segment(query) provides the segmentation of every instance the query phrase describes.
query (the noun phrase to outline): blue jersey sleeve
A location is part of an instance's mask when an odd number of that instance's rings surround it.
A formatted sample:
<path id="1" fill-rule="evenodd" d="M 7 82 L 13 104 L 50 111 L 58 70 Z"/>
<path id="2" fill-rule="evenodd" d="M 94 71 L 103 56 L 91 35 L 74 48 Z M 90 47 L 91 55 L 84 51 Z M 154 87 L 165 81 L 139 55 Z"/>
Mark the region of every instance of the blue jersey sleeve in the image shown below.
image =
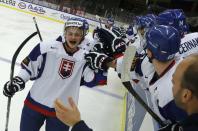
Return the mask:
<path id="1" fill-rule="evenodd" d="M 85 122 L 81 120 L 81 121 L 74 125 L 71 131 L 94 131 L 88 127 Z"/>
<path id="2" fill-rule="evenodd" d="M 22 78 L 22 79 L 26 81 L 30 79 L 31 80 L 32 80 L 36 79 L 40 77 L 44 69 L 44 67 L 46 59 L 46 53 L 41 53 L 41 44 L 36 45 L 26 58 L 22 61 L 21 66 L 22 69 L 21 70 L 19 74 Z"/>

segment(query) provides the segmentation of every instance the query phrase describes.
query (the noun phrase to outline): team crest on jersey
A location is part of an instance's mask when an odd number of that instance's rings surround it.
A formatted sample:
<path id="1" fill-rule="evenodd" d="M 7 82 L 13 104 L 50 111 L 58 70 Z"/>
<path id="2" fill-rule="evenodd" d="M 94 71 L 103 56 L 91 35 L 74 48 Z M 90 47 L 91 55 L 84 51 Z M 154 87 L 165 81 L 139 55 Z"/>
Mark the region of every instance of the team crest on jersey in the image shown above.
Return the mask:
<path id="1" fill-rule="evenodd" d="M 59 69 L 59 75 L 64 79 L 70 77 L 72 74 L 75 63 L 74 61 L 71 61 L 63 58 L 61 61 L 61 63 Z"/>

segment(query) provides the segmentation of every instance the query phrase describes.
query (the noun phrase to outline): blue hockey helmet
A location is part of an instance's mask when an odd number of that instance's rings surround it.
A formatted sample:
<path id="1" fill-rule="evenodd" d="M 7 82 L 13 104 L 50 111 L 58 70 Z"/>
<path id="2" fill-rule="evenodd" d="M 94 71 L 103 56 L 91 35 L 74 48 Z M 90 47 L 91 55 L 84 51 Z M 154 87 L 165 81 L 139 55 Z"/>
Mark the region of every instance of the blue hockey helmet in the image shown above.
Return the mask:
<path id="1" fill-rule="evenodd" d="M 186 19 L 185 15 L 182 9 L 168 9 L 170 10 L 165 10 L 165 11 L 160 13 L 157 17 L 156 19 L 157 23 L 157 24 L 161 25 L 165 25 L 172 26 L 178 30 L 179 31 L 181 35 L 183 35 L 186 28 L 185 29 L 186 24 L 187 26 Z"/>
<path id="2" fill-rule="evenodd" d="M 154 24 L 155 26 L 155 17 L 153 16 L 147 15 L 149 16 L 143 16 L 137 17 L 136 22 L 136 28 L 139 29 L 144 29 L 147 28 L 145 29 L 151 28 Z"/>
<path id="3" fill-rule="evenodd" d="M 107 19 L 107 23 L 110 25 L 114 25 L 114 18 L 112 17 L 108 17 Z"/>
<path id="4" fill-rule="evenodd" d="M 134 39 L 135 35 L 133 28 L 132 24 L 131 26 L 130 24 L 126 31 L 126 36 L 130 41 L 130 39 Z"/>
<path id="5" fill-rule="evenodd" d="M 173 59 L 175 55 L 179 50 L 181 39 L 179 32 L 173 27 L 172 26 L 156 25 L 155 24 L 146 34 L 146 49 L 148 49 L 152 52 L 153 56 L 152 57 L 160 61 L 167 61 Z"/>
<path id="6" fill-rule="evenodd" d="M 130 36 L 133 35 L 134 35 L 133 26 L 129 25 L 129 26 L 126 31 L 126 34 Z"/>
<path id="7" fill-rule="evenodd" d="M 173 11 L 175 15 L 177 24 L 178 24 L 178 28 L 182 31 L 179 31 L 183 34 L 182 35 L 188 32 L 189 32 L 189 27 L 186 21 L 186 17 L 182 9 L 173 9 Z"/>
<path id="8" fill-rule="evenodd" d="M 157 16 L 154 14 L 148 14 L 145 16 L 151 19 L 152 19 L 152 20 L 155 24 L 156 18 Z"/>
<path id="9" fill-rule="evenodd" d="M 87 35 L 89 31 L 89 24 L 87 20 L 85 18 L 84 21 L 84 25 L 85 31 L 85 35 Z"/>

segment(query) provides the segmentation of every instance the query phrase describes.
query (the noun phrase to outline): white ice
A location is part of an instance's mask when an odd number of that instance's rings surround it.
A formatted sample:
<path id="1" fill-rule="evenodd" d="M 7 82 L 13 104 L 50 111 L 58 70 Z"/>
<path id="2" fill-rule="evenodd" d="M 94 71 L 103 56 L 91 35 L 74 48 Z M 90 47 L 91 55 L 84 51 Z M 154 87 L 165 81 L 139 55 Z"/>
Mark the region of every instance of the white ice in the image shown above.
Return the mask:
<path id="1" fill-rule="evenodd" d="M 121 118 L 122 114 L 124 93 L 124 89 L 119 79 L 114 71 L 110 70 L 108 77 L 108 86 L 97 87 L 93 89 L 82 87 L 80 91 L 79 106 L 80 111 L 82 119 L 85 120 L 88 125 L 96 131 L 121 131 Z M 0 74 L 0 124 L 0 131 L 5 131 L 5 123 L 7 103 L 7 99 L 2 92 L 4 83 L 9 80 L 10 70 L 10 61 L 14 52 L 24 39 L 34 32 L 36 31 L 32 17 L 34 16 L 16 11 L 0 6 Z M 23 102 L 28 92 L 31 87 L 32 82 L 28 82 L 24 90 L 16 94 L 12 99 L 10 112 L 9 127 L 9 131 L 19 131 L 19 127 L 21 111 L 23 106 Z M 43 40 L 49 40 L 55 38 L 62 33 L 63 29 L 63 25 L 59 23 L 53 22 L 43 18 L 38 17 L 37 22 L 43 38 Z M 39 41 L 39 37 L 37 36 L 30 40 L 20 53 L 17 62 L 19 63 L 30 51 Z M 152 130 L 152 125 L 150 119 L 147 114 L 147 116 L 140 131 L 146 131 Z M 18 64 L 15 68 L 15 74 L 17 74 L 19 67 Z M 41 131 L 44 131 L 44 127 L 42 127 Z"/>

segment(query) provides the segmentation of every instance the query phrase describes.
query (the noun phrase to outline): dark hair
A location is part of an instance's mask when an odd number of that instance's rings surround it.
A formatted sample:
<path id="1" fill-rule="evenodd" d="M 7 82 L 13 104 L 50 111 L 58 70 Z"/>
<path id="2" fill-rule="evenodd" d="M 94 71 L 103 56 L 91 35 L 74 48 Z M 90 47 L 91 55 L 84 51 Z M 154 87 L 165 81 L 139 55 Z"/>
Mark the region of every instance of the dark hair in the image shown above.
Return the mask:
<path id="1" fill-rule="evenodd" d="M 181 83 L 181 86 L 184 88 L 186 88 L 192 91 L 192 92 L 198 99 L 198 54 L 194 54 L 196 55 L 189 56 L 193 58 L 193 62 L 189 65 L 185 71 L 184 71 Z"/>

